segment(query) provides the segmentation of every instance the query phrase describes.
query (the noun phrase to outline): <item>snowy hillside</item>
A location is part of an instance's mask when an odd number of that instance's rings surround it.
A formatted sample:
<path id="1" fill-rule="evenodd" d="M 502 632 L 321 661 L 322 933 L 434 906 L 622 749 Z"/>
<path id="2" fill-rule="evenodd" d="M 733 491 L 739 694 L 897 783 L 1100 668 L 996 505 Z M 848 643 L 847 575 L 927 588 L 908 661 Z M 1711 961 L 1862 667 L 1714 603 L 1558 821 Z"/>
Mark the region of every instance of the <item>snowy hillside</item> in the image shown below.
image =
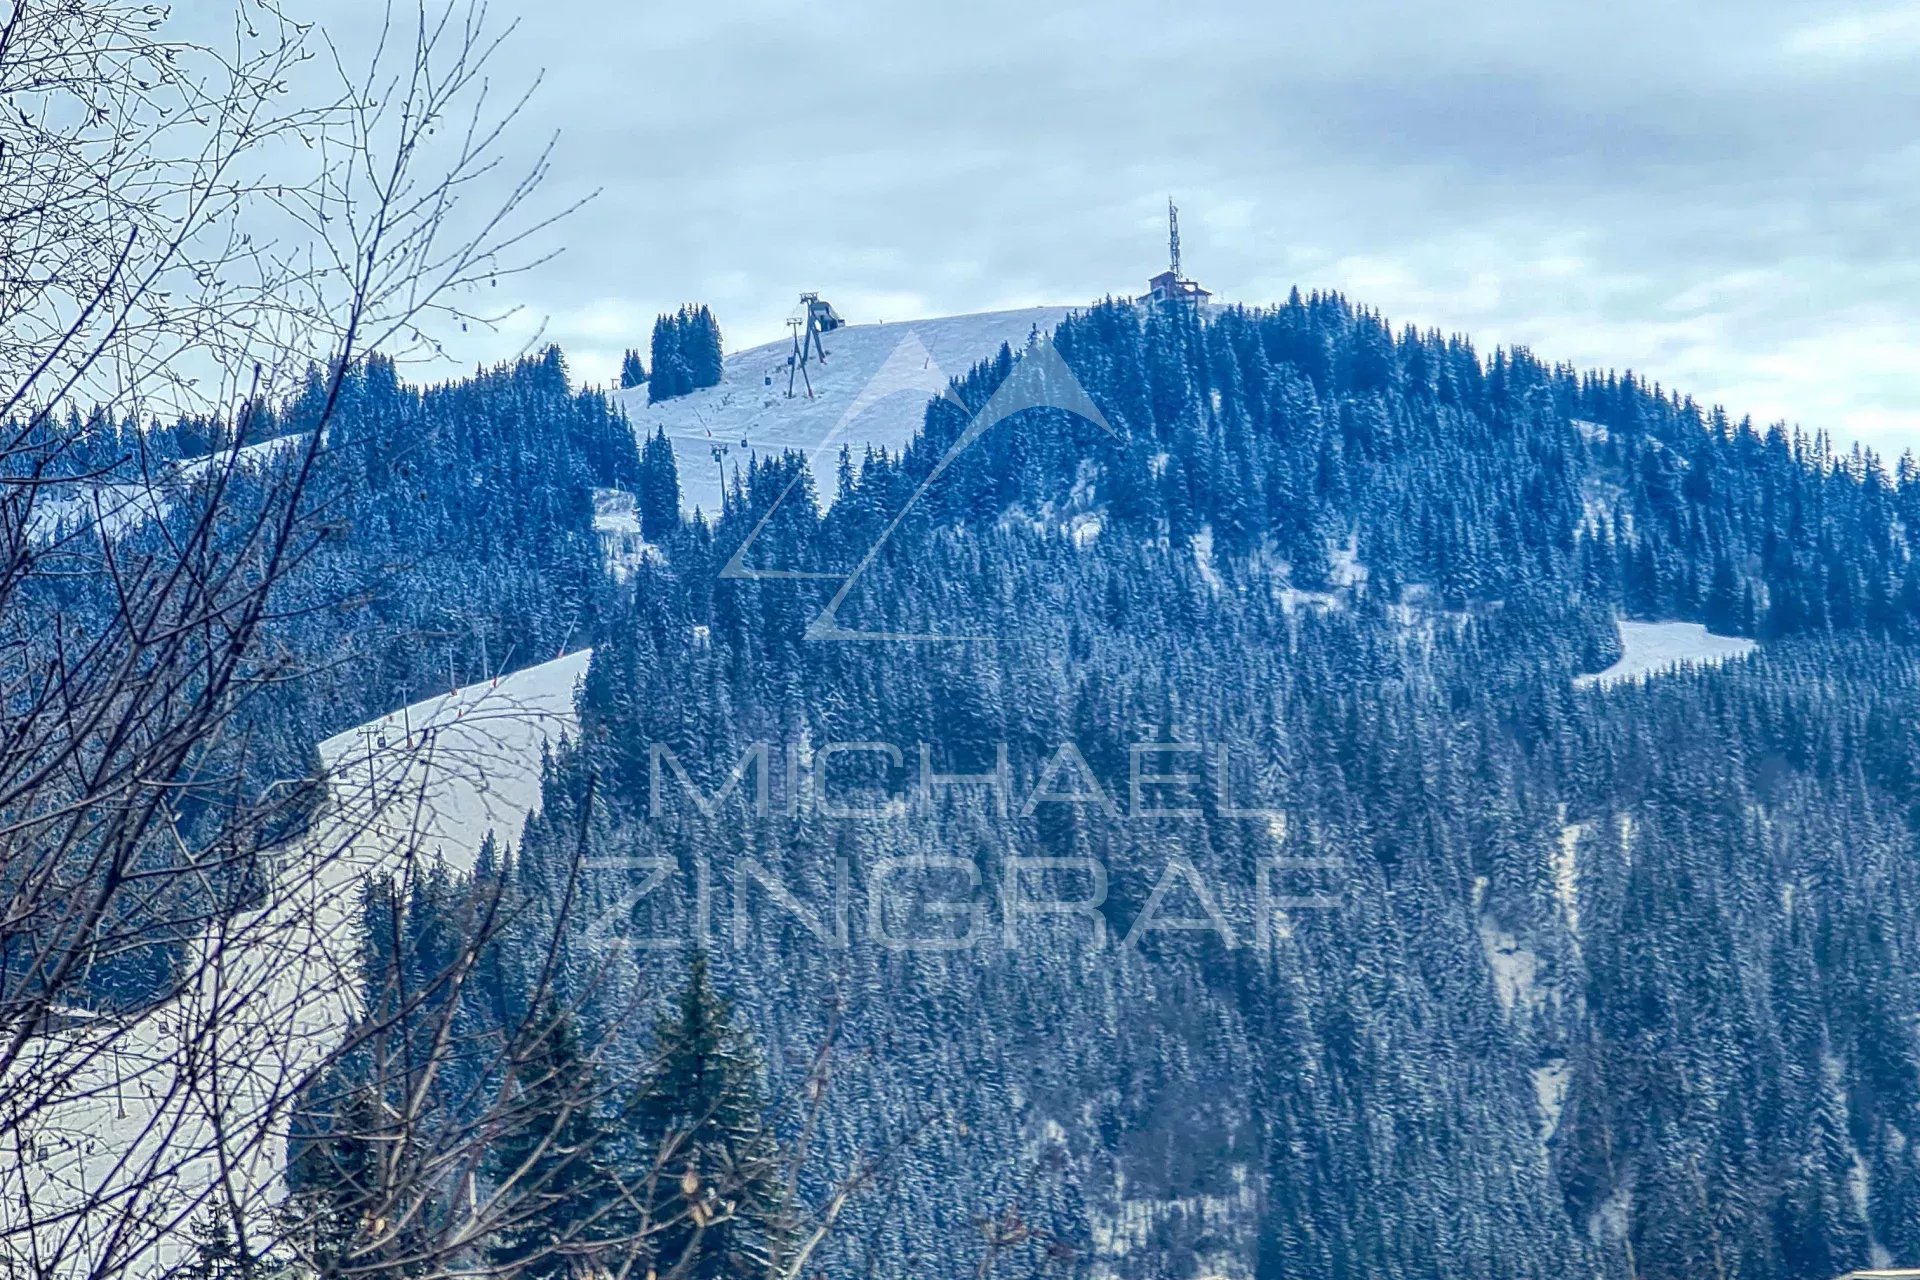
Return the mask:
<path id="1" fill-rule="evenodd" d="M 1690 664 L 1710 666 L 1747 655 L 1757 647 L 1754 640 L 1710 634 L 1702 624 L 1684 622 L 1644 622 L 1620 621 L 1618 627 L 1623 647 L 1622 658 L 1602 671 L 1576 677 L 1576 686 L 1606 686 L 1640 680 Z"/>
<path id="2" fill-rule="evenodd" d="M 722 467 L 729 477 L 751 457 L 795 448 L 809 453 L 823 504 L 832 501 L 840 445 L 850 446 L 857 460 L 868 444 L 898 451 L 918 432 L 928 400 L 973 364 L 994 355 L 1003 343 L 1019 351 L 1036 326 L 1044 335 L 1070 312 L 1066 307 L 1037 308 L 871 325 L 851 325 L 824 335 L 827 360 L 808 363 L 813 395 L 796 375 L 793 398 L 787 398 L 789 340 L 728 355 L 721 384 L 650 406 L 645 387 L 613 393 L 639 432 L 649 436 L 663 426 L 674 447 L 684 509 L 716 512 L 720 505 Z"/>
<path id="3" fill-rule="evenodd" d="M 586 671 L 592 651 L 583 650 L 502 677 L 419 702 L 326 740 L 318 746 L 335 802 L 353 806 L 343 821 L 376 823 L 384 843 L 403 837 L 427 858 L 439 857 L 455 868 L 467 869 L 489 829 L 505 842 L 517 841 L 521 824 L 539 802 L 541 747 L 578 727 L 573 692 Z"/>
<path id="4" fill-rule="evenodd" d="M 174 493 L 213 474 L 215 467 L 225 465 L 229 454 L 221 452 L 186 459 L 154 469 L 151 481 L 73 482 L 55 486 L 37 499 L 29 528 L 30 536 L 43 541 L 87 523 L 97 527 L 107 538 L 117 538 L 146 521 L 162 518 L 170 509 Z M 308 440 L 306 434 L 290 434 L 240 448 L 234 463 L 240 471 L 258 470 L 295 451 Z"/>
<path id="5" fill-rule="evenodd" d="M 592 652 L 583 650 L 491 681 L 421 701 L 319 744 L 330 782 L 328 800 L 303 843 L 286 851 L 278 872 L 286 890 L 273 908 L 229 925 L 223 947 L 205 946 L 194 986 L 180 1000 L 125 1024 L 93 1018 L 35 1041 L 11 1081 L 0 1081 L 0 1100 L 29 1080 L 58 1080 L 61 1096 L 77 1099 L 39 1116 L 26 1136 L 32 1158 L 0 1171 L 0 1219 L 23 1203 L 31 1203 L 49 1244 L 69 1230 L 100 1232 L 100 1240 L 79 1254 L 98 1263 L 111 1248 L 109 1222 L 62 1222 L 60 1206 L 106 1201 L 123 1219 L 163 1214 L 166 1202 L 208 1182 L 223 1162 L 217 1132 L 230 1134 L 224 1159 L 245 1194 L 269 1193 L 276 1182 L 293 1082 L 322 1061 L 351 1012 L 356 958 L 351 926 L 364 878 L 415 856 L 466 869 L 488 830 L 515 842 L 526 817 L 538 805 L 542 746 L 577 727 L 574 693 Z M 195 1077 L 210 1027 L 229 1078 L 216 1116 Z M 133 1232 L 139 1266 L 179 1259 L 184 1223 L 174 1223 L 156 1253 L 144 1232 Z"/>

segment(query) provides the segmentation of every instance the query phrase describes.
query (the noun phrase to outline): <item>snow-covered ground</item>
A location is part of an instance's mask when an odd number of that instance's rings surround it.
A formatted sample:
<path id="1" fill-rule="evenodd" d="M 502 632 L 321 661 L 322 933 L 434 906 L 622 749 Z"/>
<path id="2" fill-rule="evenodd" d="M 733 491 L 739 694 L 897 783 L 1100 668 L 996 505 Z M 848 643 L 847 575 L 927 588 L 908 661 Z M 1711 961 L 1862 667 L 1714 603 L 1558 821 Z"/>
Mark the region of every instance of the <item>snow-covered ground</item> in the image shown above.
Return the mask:
<path id="1" fill-rule="evenodd" d="M 285 435 L 239 448 L 236 466 L 240 469 L 255 469 L 282 457 L 296 452 L 307 443 L 310 434 L 302 432 Z M 226 451 L 183 460 L 172 469 L 169 477 L 174 481 L 183 483 L 192 482 L 211 472 L 216 465 L 224 465 L 227 457 Z M 321 436 L 322 448 L 326 445 L 328 437 L 324 431 Z"/>
<path id="2" fill-rule="evenodd" d="M 1618 627 L 1624 651 L 1620 659 L 1602 671 L 1576 677 L 1575 686 L 1607 686 L 1639 680 L 1686 665 L 1713 666 L 1750 654 L 1757 646 L 1752 639 L 1714 635 L 1701 624 L 1686 622 L 1644 622 L 1620 621 Z"/>
<path id="3" fill-rule="evenodd" d="M 213 466 L 226 464 L 226 452 L 186 459 L 167 467 L 155 469 L 150 482 L 106 482 L 76 481 L 53 486 L 36 500 L 28 534 L 42 542 L 81 524 L 93 524 L 111 540 L 144 522 L 165 516 L 175 491 L 211 473 Z M 235 465 L 241 470 L 259 469 L 307 442 L 307 434 L 290 434 L 241 448 Z"/>
<path id="4" fill-rule="evenodd" d="M 1539 957 L 1515 935 L 1503 929 L 1484 913 L 1479 921 L 1479 933 L 1494 981 L 1496 996 L 1503 1011 L 1508 1014 L 1531 1012 L 1538 1008 L 1543 998 L 1537 984 L 1540 967 Z"/>
<path id="5" fill-rule="evenodd" d="M 1552 1139 L 1560 1123 L 1572 1076 L 1572 1067 L 1562 1058 L 1555 1058 L 1542 1065 L 1533 1068 L 1531 1072 L 1541 1119 L 1541 1141 L 1543 1146 Z"/>
<path id="6" fill-rule="evenodd" d="M 323 1061 L 352 1010 L 355 975 L 354 916 L 364 878 L 416 856 L 466 868 L 489 829 L 512 841 L 538 802 L 542 745 L 575 728 L 574 692 L 591 656 L 583 651 L 414 704 L 319 744 L 330 792 L 306 839 L 282 853 L 276 902 L 203 942 L 195 985 L 179 1000 L 126 1024 L 97 1019 L 36 1039 L 21 1066 L 0 1084 L 0 1107 L 32 1108 L 34 1082 L 51 1081 L 60 1105 L 40 1110 L 17 1151 L 0 1152 L 0 1230 L 21 1228 L 23 1205 L 34 1213 L 33 1242 L 43 1251 L 68 1249 L 59 1266 L 35 1266 L 35 1274 L 82 1275 L 115 1255 L 137 1275 L 180 1258 L 187 1225 L 169 1205 L 192 1202 L 224 1163 L 244 1197 L 273 1194 L 293 1084 Z M 97 1209 L 81 1220 L 61 1220 L 62 1210 L 91 1201 Z M 215 1062 L 225 1079 L 217 1093 L 206 1087 Z M 19 1236 L 9 1236 L 9 1252 L 28 1252 Z"/>
<path id="7" fill-rule="evenodd" d="M 603 562 L 616 580 L 625 581 L 642 565 L 650 561 L 664 560 L 664 552 L 644 538 L 635 495 L 623 490 L 597 487 L 593 494 L 594 511 L 593 528 L 601 547 Z"/>
<path id="8" fill-rule="evenodd" d="M 684 509 L 717 513 L 720 503 L 722 467 L 729 478 L 751 458 L 795 449 L 808 453 L 823 506 L 835 497 L 837 457 L 843 443 L 851 448 L 856 464 L 868 444 L 897 452 L 919 431 L 928 401 L 975 363 L 993 356 L 1003 343 L 1019 352 L 1036 327 L 1043 336 L 1070 313 L 1067 307 L 1036 308 L 880 324 L 852 324 L 824 335 L 827 361 L 809 361 L 812 397 L 796 375 L 793 398 L 787 398 L 789 340 L 737 352 L 725 358 L 722 383 L 649 406 L 645 387 L 615 392 L 612 398 L 625 409 L 637 432 L 649 436 L 663 426 L 674 447 Z"/>
<path id="9" fill-rule="evenodd" d="M 542 746 L 578 728 L 573 694 L 590 661 L 591 650 L 582 650 L 496 679 L 415 703 L 320 743 L 319 750 L 341 821 L 352 825 L 356 842 L 383 851 L 406 843 L 428 858 L 439 857 L 455 868 L 466 870 L 490 829 L 503 841 L 517 842 L 524 819 L 538 806 Z"/>

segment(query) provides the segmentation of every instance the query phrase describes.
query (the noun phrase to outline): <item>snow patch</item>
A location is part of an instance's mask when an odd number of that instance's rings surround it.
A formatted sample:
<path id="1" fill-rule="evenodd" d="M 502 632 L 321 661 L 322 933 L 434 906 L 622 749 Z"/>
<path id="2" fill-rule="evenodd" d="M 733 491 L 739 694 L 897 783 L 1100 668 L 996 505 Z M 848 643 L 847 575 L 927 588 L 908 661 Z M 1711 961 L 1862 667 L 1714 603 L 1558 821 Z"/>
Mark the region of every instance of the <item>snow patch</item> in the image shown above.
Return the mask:
<path id="1" fill-rule="evenodd" d="M 1494 978 L 1496 995 L 1504 1012 L 1511 1014 L 1517 1009 L 1532 1010 L 1537 1004 L 1536 979 L 1539 967 L 1538 957 L 1514 935 L 1499 928 L 1495 922 L 1483 915 L 1479 923 L 1480 938 Z"/>
<path id="2" fill-rule="evenodd" d="M 1619 684 L 1643 681 L 1652 676 L 1686 666 L 1714 666 L 1749 655 L 1757 648 L 1756 642 L 1746 638 L 1715 635 L 1698 623 L 1673 621 L 1649 622 L 1620 621 L 1617 625 L 1623 648 L 1622 658 L 1601 672 L 1575 676 L 1575 687 L 1609 687 Z"/>
<path id="3" fill-rule="evenodd" d="M 1364 587 L 1370 576 L 1369 569 L 1357 557 L 1357 533 L 1349 536 L 1347 543 L 1343 546 L 1330 549 L 1328 581 L 1337 587 L 1352 590 Z"/>
<path id="4" fill-rule="evenodd" d="M 1634 527 L 1630 511 L 1625 509 L 1625 491 L 1618 485 L 1593 476 L 1583 481 L 1581 488 L 1582 512 L 1580 531 L 1583 535 L 1597 536 L 1603 525 L 1610 525 L 1614 537 L 1631 543 L 1634 536 Z"/>
<path id="5" fill-rule="evenodd" d="M 1634 1197 L 1631 1187 L 1621 1186 L 1596 1211 L 1590 1223 L 1589 1234 L 1596 1244 L 1610 1240 L 1616 1242 L 1626 1239 L 1631 1229 L 1634 1210 Z"/>
<path id="6" fill-rule="evenodd" d="M 1563 824 L 1554 850 L 1550 855 L 1556 896 L 1569 931 L 1577 940 L 1581 934 L 1581 925 L 1578 892 L 1578 845 L 1590 826 L 1585 823 Z"/>
<path id="7" fill-rule="evenodd" d="M 286 435 L 244 446 L 238 450 L 237 470 L 257 470 L 283 454 L 298 451 L 297 446 L 304 447 L 309 433 L 301 432 Z M 180 483 L 191 483 L 211 474 L 214 469 L 224 466 L 228 455 L 224 451 L 180 461 L 172 470 L 171 478 Z M 323 431 L 321 438 L 322 447 L 327 443 L 328 437 Z"/>
<path id="8" fill-rule="evenodd" d="M 1559 1125 L 1571 1079 L 1571 1068 L 1563 1058 L 1556 1058 L 1533 1069 L 1531 1073 L 1542 1123 L 1541 1140 L 1543 1145 L 1550 1141 Z"/>
<path id="9" fill-rule="evenodd" d="M 1338 611 L 1344 607 L 1341 599 L 1331 593 L 1299 590 L 1291 587 L 1284 586 L 1277 588 L 1277 595 L 1285 611 L 1291 614 L 1306 611 L 1323 613 Z"/>
<path id="10" fill-rule="evenodd" d="M 36 498 L 28 526 L 29 538 L 43 543 L 84 526 L 92 526 L 108 540 L 118 539 L 144 523 L 163 519 L 171 510 L 174 493 L 207 477 L 227 464 L 227 451 L 185 459 L 157 469 L 149 479 L 95 482 L 87 481 L 55 482 Z M 308 441 L 307 433 L 296 433 L 241 447 L 235 462 L 235 471 L 252 472 Z"/>
<path id="11" fill-rule="evenodd" d="M 1245 1167 L 1236 1164 L 1229 1169 L 1234 1185 L 1229 1194 L 1163 1198 L 1134 1198 L 1127 1195 L 1125 1178 L 1116 1176 L 1113 1209 L 1111 1215 L 1090 1207 L 1088 1214 L 1093 1256 L 1087 1274 L 1097 1280 L 1112 1280 L 1137 1274 L 1137 1264 L 1129 1267 L 1124 1260 L 1147 1252 L 1167 1234 L 1170 1224 L 1180 1223 L 1204 1239 L 1210 1238 L 1226 1246 L 1247 1223 L 1258 1220 L 1259 1194 Z M 1194 1277 L 1240 1277 L 1247 1273 L 1239 1260 L 1225 1252 L 1194 1258 Z"/>
<path id="12" fill-rule="evenodd" d="M 1215 567 L 1213 555 L 1214 547 L 1214 536 L 1210 525 L 1203 525 L 1194 535 L 1191 541 L 1197 567 L 1202 579 L 1216 592 L 1223 590 L 1224 584 Z"/>
<path id="13" fill-rule="evenodd" d="M 639 567 L 650 561 L 664 562 L 664 551 L 646 540 L 642 533 L 635 494 L 616 489 L 595 489 L 593 493 L 593 528 L 601 546 L 603 561 L 610 573 L 619 581 L 627 581 Z"/>

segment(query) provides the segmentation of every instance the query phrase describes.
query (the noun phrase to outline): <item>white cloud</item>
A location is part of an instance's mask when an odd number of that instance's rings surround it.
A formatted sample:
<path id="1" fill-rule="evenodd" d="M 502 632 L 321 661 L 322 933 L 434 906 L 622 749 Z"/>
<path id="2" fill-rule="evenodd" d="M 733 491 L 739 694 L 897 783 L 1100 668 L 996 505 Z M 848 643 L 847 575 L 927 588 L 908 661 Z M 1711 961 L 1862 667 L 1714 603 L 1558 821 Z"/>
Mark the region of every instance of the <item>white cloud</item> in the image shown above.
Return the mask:
<path id="1" fill-rule="evenodd" d="M 1792 29 L 1783 43 L 1786 52 L 1793 56 L 1836 62 L 1878 61 L 1910 57 L 1920 46 L 1920 12 L 1910 8 L 1888 8 L 1873 11 L 1850 13 Z"/>

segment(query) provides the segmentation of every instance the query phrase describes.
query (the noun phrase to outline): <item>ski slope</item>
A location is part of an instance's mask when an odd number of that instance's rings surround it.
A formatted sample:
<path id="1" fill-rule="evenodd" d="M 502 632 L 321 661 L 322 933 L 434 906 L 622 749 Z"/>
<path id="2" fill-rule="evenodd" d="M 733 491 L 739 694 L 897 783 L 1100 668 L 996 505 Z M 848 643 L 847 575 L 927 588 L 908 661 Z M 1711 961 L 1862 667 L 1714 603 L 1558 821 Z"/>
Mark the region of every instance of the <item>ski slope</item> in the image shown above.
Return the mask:
<path id="1" fill-rule="evenodd" d="M 225 451 L 186 459 L 155 470 L 149 480 L 99 482 L 79 481 L 52 484 L 36 501 L 27 532 L 35 541 L 46 542 L 68 531 L 91 525 L 111 541 L 146 522 L 163 518 L 170 511 L 174 493 L 213 474 L 215 467 L 225 465 L 228 455 Z M 241 447 L 234 462 L 238 471 L 256 471 L 305 445 L 307 434 L 296 433 Z"/>
<path id="2" fill-rule="evenodd" d="M 1635 622 L 1622 620 L 1617 624 L 1623 647 L 1622 658 L 1600 672 L 1577 676 L 1574 682 L 1577 687 L 1605 687 L 1644 680 L 1652 676 L 1687 666 L 1715 666 L 1747 655 L 1757 647 L 1752 639 L 1714 635 L 1701 624 L 1686 622 Z"/>
<path id="3" fill-rule="evenodd" d="M 357 828 L 356 841 L 382 849 L 404 845 L 465 872 L 489 830 L 505 842 L 517 843 L 524 820 L 538 805 L 543 746 L 578 728 L 573 693 L 587 670 L 592 650 L 582 650 L 496 679 L 425 700 L 325 740 L 318 748 L 334 800 L 345 807 L 340 818 Z"/>
<path id="4" fill-rule="evenodd" d="M 851 447 L 856 464 L 868 445 L 900 451 L 921 427 L 927 402 L 975 363 L 993 356 L 1003 343 L 1018 352 L 1036 327 L 1044 336 L 1071 312 L 1065 307 L 1034 308 L 881 324 L 849 325 L 823 336 L 828 359 L 808 362 L 812 393 L 796 375 L 793 398 L 787 398 L 789 340 L 727 355 L 720 384 L 652 406 L 645 386 L 612 393 L 638 432 L 648 437 L 663 427 L 674 448 L 684 510 L 716 513 L 720 507 L 722 469 L 729 478 L 752 458 L 793 448 L 808 453 L 822 505 L 835 497 L 837 459 L 842 443 Z"/>
<path id="5" fill-rule="evenodd" d="M 27 1240 L 60 1265 L 34 1265 L 34 1274 L 85 1275 L 117 1265 L 144 1275 L 184 1259 L 189 1223 L 172 1206 L 193 1203 L 224 1165 L 244 1201 L 276 1194 L 289 1109 L 302 1078 L 324 1062 L 351 1013 L 358 984 L 355 920 L 364 879 L 419 857 L 467 870 L 488 830 L 511 842 L 538 803 L 543 747 L 577 728 L 574 693 L 591 657 L 584 651 L 414 704 L 320 743 L 329 793 L 306 838 L 282 853 L 274 905 L 230 923 L 202 942 L 194 981 L 178 1000 L 128 1021 L 85 1019 L 34 1040 L 23 1062 L 0 1083 L 0 1115 L 11 1105 L 33 1115 L 14 1151 L 0 1151 L 0 1231 L 21 1229 L 26 1205 L 34 1215 Z M 207 1089 L 207 1063 L 218 1061 L 224 1080 L 218 1092 Z M 21 1236 L 9 1234 L 8 1252 L 31 1253 Z M 37 1106 L 36 1088 L 58 1104 Z"/>

